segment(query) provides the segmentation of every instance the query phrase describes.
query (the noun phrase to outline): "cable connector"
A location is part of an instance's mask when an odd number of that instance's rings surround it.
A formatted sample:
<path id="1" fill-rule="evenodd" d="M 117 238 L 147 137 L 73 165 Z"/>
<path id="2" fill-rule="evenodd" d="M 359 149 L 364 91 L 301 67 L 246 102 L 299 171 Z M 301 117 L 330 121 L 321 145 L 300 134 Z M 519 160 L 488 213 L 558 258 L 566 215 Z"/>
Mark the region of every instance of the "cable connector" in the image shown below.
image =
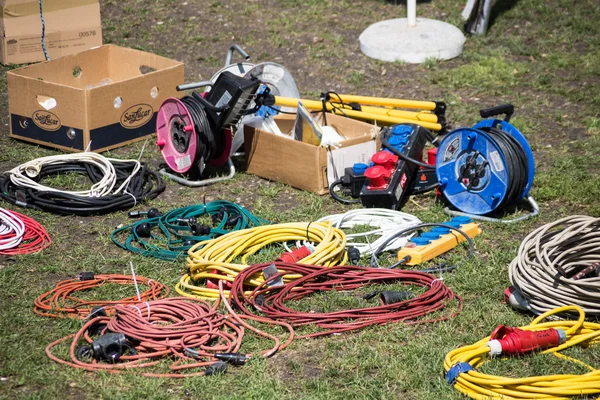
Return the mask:
<path id="1" fill-rule="evenodd" d="M 204 374 L 205 376 L 209 376 L 218 375 L 223 373 L 227 370 L 228 364 L 224 361 L 219 361 L 209 366 L 205 369 Z"/>
<path id="2" fill-rule="evenodd" d="M 523 295 L 521 291 L 513 286 L 509 286 L 511 287 L 506 288 L 504 292 L 504 298 L 507 304 L 508 304 L 513 308 L 517 310 L 524 311 L 532 311 L 531 305 L 527 299 Z"/>
<path id="3" fill-rule="evenodd" d="M 87 272 L 82 272 L 78 275 L 76 276 L 78 277 L 80 281 L 93 280 L 95 279 L 95 275 L 94 272 L 89 271 Z"/>
<path id="4" fill-rule="evenodd" d="M 157 217 L 162 216 L 162 213 L 156 208 L 151 208 L 147 211 L 131 211 L 128 213 L 128 217 L 131 218 L 139 218 L 143 216 L 145 216 L 148 218 L 153 218 Z"/>
<path id="5" fill-rule="evenodd" d="M 352 246 L 347 249 L 348 259 L 349 259 L 351 264 L 354 265 L 358 265 L 360 261 L 361 255 L 360 250 L 355 247 Z"/>
<path id="6" fill-rule="evenodd" d="M 386 305 L 398 303 L 409 299 L 415 297 L 411 292 L 401 291 L 403 292 L 393 291 L 383 291 L 380 293 L 380 297 L 384 305 Z"/>
<path id="7" fill-rule="evenodd" d="M 502 354 L 511 355 L 520 355 L 540 349 L 553 347 L 557 346 L 566 341 L 566 332 L 561 329 L 550 328 L 545 330 L 533 331 L 528 331 L 517 328 L 500 325 L 491 333 L 490 340 L 487 345 L 490 349 L 490 356 Z"/>
<path id="8" fill-rule="evenodd" d="M 280 257 L 274 260 L 280 262 L 295 263 L 307 257 L 312 253 L 310 248 L 306 246 L 303 246 L 296 249 L 291 252 L 287 252 L 283 253 Z"/>
<path id="9" fill-rule="evenodd" d="M 250 357 L 249 358 L 246 354 L 236 353 L 215 353 L 214 357 L 222 361 L 224 361 L 232 365 L 236 365 L 237 366 L 246 364 Z"/>
<path id="10" fill-rule="evenodd" d="M 210 234 L 211 230 L 210 226 L 202 225 L 197 223 L 193 223 L 190 227 L 191 229 L 191 233 L 195 236 L 202 236 Z"/>

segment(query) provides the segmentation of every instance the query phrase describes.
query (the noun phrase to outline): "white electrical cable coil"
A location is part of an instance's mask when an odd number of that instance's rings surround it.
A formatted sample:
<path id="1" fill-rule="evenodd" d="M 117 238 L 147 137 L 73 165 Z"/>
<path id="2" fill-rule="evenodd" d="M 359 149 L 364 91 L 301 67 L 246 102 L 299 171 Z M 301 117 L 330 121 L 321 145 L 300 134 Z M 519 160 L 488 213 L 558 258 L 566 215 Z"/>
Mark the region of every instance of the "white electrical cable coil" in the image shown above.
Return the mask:
<path id="1" fill-rule="evenodd" d="M 509 281 L 520 293 L 528 303 L 528 307 L 534 312 L 540 314 L 557 307 L 567 305 L 576 305 L 582 307 L 587 315 L 600 316 L 600 235 L 600 218 L 578 215 L 567 217 L 542 226 L 531 233 L 523 240 L 518 250 L 518 254 L 509 266 Z"/>
<path id="2" fill-rule="evenodd" d="M 0 250 L 12 249 L 18 246 L 22 242 L 25 232 L 25 226 L 22 220 L 8 210 L 0 208 Z"/>
<path id="3" fill-rule="evenodd" d="M 42 157 L 24 163 L 6 172 L 14 184 L 19 187 L 42 191 L 66 193 L 77 196 L 84 197 L 101 197 L 118 194 L 126 191 L 131 179 L 135 176 L 141 167 L 141 163 L 137 160 L 122 160 L 107 158 L 101 155 L 91 152 L 84 152 L 82 153 L 70 154 Z M 74 191 L 70 191 L 62 190 L 43 185 L 31 179 L 37 177 L 43 167 L 54 166 L 73 162 L 86 163 L 96 167 L 102 172 L 103 176 L 101 180 L 94 184 L 88 190 Z M 135 163 L 135 166 L 130 175 L 122 183 L 118 188 L 115 188 L 117 177 L 113 162 L 128 163 Z"/>
<path id="4" fill-rule="evenodd" d="M 360 209 L 350 210 L 346 213 L 329 215 L 322 218 L 316 222 L 330 221 L 334 227 L 344 230 L 348 230 L 360 226 L 368 226 L 376 228 L 365 232 L 346 234 L 347 243 L 347 247 L 354 247 L 358 249 L 362 255 L 369 255 L 380 247 L 386 240 L 397 232 L 422 223 L 421 220 L 413 215 L 394 210 L 379 208 L 371 208 L 367 209 Z M 386 247 L 385 251 L 390 251 L 402 247 L 413 234 L 404 237 L 400 237 L 393 241 Z M 372 236 L 378 236 L 376 240 L 372 241 L 368 239 Z"/>

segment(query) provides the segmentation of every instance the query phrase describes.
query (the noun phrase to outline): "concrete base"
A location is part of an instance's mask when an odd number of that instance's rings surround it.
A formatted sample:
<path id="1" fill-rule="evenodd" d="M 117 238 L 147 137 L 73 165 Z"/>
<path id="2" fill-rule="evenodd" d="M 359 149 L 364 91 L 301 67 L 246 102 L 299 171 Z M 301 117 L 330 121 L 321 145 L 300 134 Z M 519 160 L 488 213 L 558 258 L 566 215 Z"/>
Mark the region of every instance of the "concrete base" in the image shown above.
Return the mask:
<path id="1" fill-rule="evenodd" d="M 421 63 L 430 58 L 445 60 L 453 58 L 461 54 L 465 40 L 463 33 L 456 26 L 440 21 L 422 18 L 417 18 L 416 27 L 408 27 L 408 23 L 406 18 L 381 21 L 370 26 L 359 37 L 361 51 L 369 57 L 389 62 L 400 61 L 411 63 Z"/>

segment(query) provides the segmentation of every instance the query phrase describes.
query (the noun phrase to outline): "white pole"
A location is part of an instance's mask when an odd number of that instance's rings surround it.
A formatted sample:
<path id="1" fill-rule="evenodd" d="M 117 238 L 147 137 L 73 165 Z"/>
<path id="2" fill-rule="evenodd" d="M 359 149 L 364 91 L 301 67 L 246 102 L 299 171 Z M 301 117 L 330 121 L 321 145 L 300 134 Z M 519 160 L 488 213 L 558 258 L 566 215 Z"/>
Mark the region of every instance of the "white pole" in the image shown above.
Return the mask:
<path id="1" fill-rule="evenodd" d="M 416 25 L 416 0 L 407 0 L 407 11 L 408 27 L 415 27 Z"/>

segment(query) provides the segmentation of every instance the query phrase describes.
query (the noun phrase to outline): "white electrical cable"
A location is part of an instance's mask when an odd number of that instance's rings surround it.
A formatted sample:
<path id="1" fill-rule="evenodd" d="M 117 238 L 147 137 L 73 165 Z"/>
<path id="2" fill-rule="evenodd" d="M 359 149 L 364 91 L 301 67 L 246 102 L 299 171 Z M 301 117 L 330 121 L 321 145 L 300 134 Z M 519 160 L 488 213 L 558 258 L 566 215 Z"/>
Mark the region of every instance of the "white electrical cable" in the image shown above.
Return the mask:
<path id="1" fill-rule="evenodd" d="M 369 255 L 380 247 L 386 240 L 397 232 L 422 223 L 420 219 L 410 214 L 388 209 L 374 208 L 369 209 L 359 209 L 351 210 L 343 214 L 334 214 L 321 218 L 316 222 L 330 221 L 334 227 L 344 230 L 348 230 L 360 226 L 368 226 L 376 228 L 365 232 L 346 234 L 347 243 L 347 247 L 354 247 L 358 249 L 362 255 Z M 385 251 L 390 251 L 399 248 L 405 244 L 412 235 L 400 237 L 393 241 L 386 247 Z M 377 240 L 371 241 L 370 236 L 378 236 Z"/>
<path id="2" fill-rule="evenodd" d="M 6 250 L 15 248 L 22 242 L 25 232 L 25 226 L 22 220 L 8 210 L 0 208 L 0 250 Z M 9 237 L 1 238 L 7 236 Z"/>
<path id="3" fill-rule="evenodd" d="M 107 158 L 101 155 L 91 152 L 82 152 L 84 153 L 69 154 L 43 157 L 32 160 L 18 166 L 5 173 L 9 175 L 14 185 L 24 188 L 29 188 L 40 191 L 44 191 L 66 193 L 81 197 L 101 197 L 118 194 L 126 191 L 130 181 L 137 173 L 141 167 L 141 163 L 137 160 L 122 160 Z M 67 191 L 54 188 L 43 185 L 31 179 L 38 176 L 43 167 L 54 166 L 74 162 L 85 163 L 90 164 L 98 168 L 103 173 L 103 178 L 99 181 L 91 186 L 88 190 L 76 191 Z M 119 187 L 115 189 L 117 178 L 115 168 L 112 162 L 127 163 L 135 163 L 135 167 L 127 179 L 123 181 Z"/>
<path id="4" fill-rule="evenodd" d="M 538 228 L 529 234 L 521 243 L 517 255 L 509 266 L 509 280 L 527 302 L 533 312 L 541 314 L 554 308 L 566 305 L 574 305 L 582 307 L 587 315 L 600 317 L 600 278 L 598 274 L 600 266 L 600 218 L 578 215 L 566 217 Z"/>

